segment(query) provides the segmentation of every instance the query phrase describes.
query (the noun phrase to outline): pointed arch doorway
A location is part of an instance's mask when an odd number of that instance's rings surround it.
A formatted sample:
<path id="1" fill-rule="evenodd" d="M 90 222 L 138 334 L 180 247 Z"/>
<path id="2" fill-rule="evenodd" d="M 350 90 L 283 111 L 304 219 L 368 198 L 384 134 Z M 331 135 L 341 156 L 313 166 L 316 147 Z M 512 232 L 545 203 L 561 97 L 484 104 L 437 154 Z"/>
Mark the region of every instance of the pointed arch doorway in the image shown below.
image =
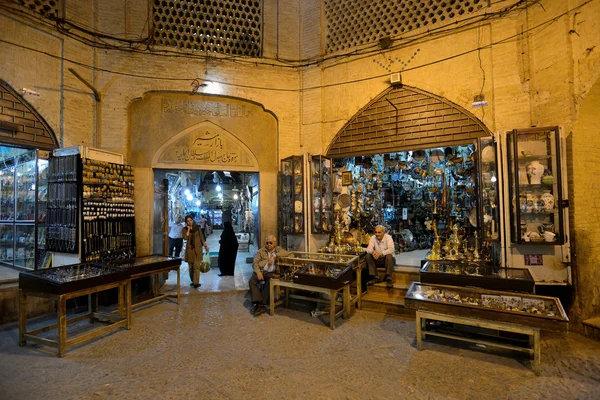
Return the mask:
<path id="1" fill-rule="evenodd" d="M 491 132 L 474 115 L 458 105 L 444 98 L 413 87 L 403 85 L 387 89 L 358 112 L 340 131 L 334 138 L 327 151 L 327 156 L 336 158 L 387 153 L 458 145 L 472 142 L 476 138 L 491 136 Z"/>
<path id="2" fill-rule="evenodd" d="M 257 158 L 244 142 L 221 126 L 211 121 L 203 121 L 183 130 L 164 143 L 154 155 L 152 163 L 155 186 L 154 195 L 153 252 L 179 256 L 183 254 L 173 254 L 179 250 L 171 246 L 172 236 L 178 234 L 177 219 L 190 214 L 200 226 L 208 243 L 212 269 L 202 277 L 200 291 L 216 291 L 228 289 L 237 289 L 239 285 L 246 286 L 252 270 L 246 259 L 253 255 L 250 251 L 251 240 L 260 237 L 259 186 L 259 162 Z M 238 250 L 226 250 L 221 240 L 221 235 L 227 223 L 231 224 L 237 238 Z M 184 292 L 188 290 L 188 277 L 184 272 L 182 279 Z M 225 256 L 232 251 L 237 254 L 234 258 Z M 172 283 L 174 277 L 170 277 L 166 284 Z M 235 266 L 225 266 L 232 261 Z M 185 263 L 183 270 L 190 267 Z M 236 279 L 232 276 L 235 269 Z"/>
<path id="3" fill-rule="evenodd" d="M 347 171 L 354 181 L 341 192 L 352 196 L 348 202 L 351 230 L 356 228 L 355 236 L 366 245 L 376 225 L 385 225 L 401 253 L 396 259 L 396 265 L 417 266 L 431 248 L 436 237 L 431 227 L 431 219 L 437 207 L 443 211 L 438 218 L 439 228 L 446 229 L 458 220 L 466 230 L 490 234 L 485 238 L 499 238 L 499 230 L 496 226 L 489 232 L 484 232 L 483 212 L 478 211 L 477 151 L 493 142 L 492 134 L 478 118 L 460 106 L 444 98 L 410 86 L 394 86 L 387 89 L 353 116 L 334 138 L 325 154 L 332 158 L 339 171 Z M 497 177 L 497 172 L 490 171 L 489 176 Z M 499 212 L 493 207 L 494 216 Z"/>

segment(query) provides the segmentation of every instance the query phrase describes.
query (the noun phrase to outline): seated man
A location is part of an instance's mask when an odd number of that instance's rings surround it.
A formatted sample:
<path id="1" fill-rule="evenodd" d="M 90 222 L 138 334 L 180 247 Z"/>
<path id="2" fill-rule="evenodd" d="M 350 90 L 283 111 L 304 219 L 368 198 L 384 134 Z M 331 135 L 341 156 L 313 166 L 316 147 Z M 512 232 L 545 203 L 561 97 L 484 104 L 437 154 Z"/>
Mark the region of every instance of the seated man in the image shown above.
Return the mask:
<path id="1" fill-rule="evenodd" d="M 273 275 L 280 272 L 276 260 L 277 256 L 284 256 L 290 253 L 276 245 L 276 239 L 272 234 L 266 237 L 266 246 L 258 251 L 254 259 L 253 266 L 254 271 L 249 283 L 252 299 L 254 305 L 251 311 L 254 316 L 262 314 L 266 310 L 266 306 L 269 302 L 269 282 Z"/>
<path id="2" fill-rule="evenodd" d="M 393 287 L 392 273 L 395 264 L 395 260 L 393 256 L 395 249 L 393 240 L 389 234 L 387 234 L 384 227 L 379 224 L 375 229 L 375 234 L 370 239 L 366 252 L 367 252 L 366 259 L 369 270 L 369 274 L 379 281 L 379 276 L 377 270 L 378 266 L 387 268 L 386 269 L 385 279 L 388 287 Z"/>

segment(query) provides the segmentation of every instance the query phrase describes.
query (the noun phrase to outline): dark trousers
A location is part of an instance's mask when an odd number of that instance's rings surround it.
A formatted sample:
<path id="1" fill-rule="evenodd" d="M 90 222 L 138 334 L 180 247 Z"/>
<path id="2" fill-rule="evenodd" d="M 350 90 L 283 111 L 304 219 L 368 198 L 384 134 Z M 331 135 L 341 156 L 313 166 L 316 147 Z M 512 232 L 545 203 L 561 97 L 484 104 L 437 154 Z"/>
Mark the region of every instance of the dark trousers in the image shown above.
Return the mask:
<path id="1" fill-rule="evenodd" d="M 267 273 L 263 272 L 264 281 L 259 281 L 257 274 L 254 272 L 249 282 L 251 292 L 252 302 L 255 303 L 261 303 L 265 305 L 269 305 L 269 286 L 273 273 Z"/>
<path id="2" fill-rule="evenodd" d="M 169 237 L 168 242 L 169 247 L 168 248 L 168 256 L 177 257 L 181 257 L 181 253 L 183 245 L 183 238 L 173 238 Z"/>
<path id="3" fill-rule="evenodd" d="M 379 258 L 378 260 L 375 260 L 371 254 L 366 254 L 366 258 L 367 264 L 369 268 L 369 274 L 373 276 L 377 276 L 378 275 L 377 271 L 377 267 L 385 267 L 386 271 L 386 276 L 392 277 L 394 265 L 395 265 L 395 260 L 393 255 L 389 254 Z"/>

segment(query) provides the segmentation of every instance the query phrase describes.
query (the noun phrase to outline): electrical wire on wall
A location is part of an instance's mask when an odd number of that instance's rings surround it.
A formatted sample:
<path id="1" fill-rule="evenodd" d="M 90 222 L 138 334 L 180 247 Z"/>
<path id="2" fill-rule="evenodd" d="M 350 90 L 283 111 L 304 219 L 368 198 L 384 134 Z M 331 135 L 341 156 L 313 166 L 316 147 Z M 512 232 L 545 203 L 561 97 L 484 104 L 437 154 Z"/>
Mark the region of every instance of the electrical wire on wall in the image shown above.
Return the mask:
<path id="1" fill-rule="evenodd" d="M 348 52 L 295 60 L 278 57 L 274 58 L 265 57 L 258 59 L 248 57 L 219 55 L 199 54 L 172 50 L 161 47 L 157 49 L 154 45 L 154 25 L 148 26 L 148 34 L 134 39 L 124 38 L 125 34 L 113 35 L 93 29 L 57 16 L 50 19 L 44 14 L 32 14 L 30 10 L 25 11 L 19 3 L 13 0 L 12 7 L 8 4 L 0 4 L 0 8 L 56 30 L 64 35 L 87 45 L 107 50 L 112 50 L 146 54 L 150 55 L 187 58 L 203 58 L 213 56 L 218 59 L 235 63 L 270 66 L 284 68 L 299 68 L 317 65 L 328 62 L 337 62 L 346 60 L 350 57 L 355 60 L 373 55 L 381 52 L 378 43 L 371 43 L 362 47 L 358 47 Z M 542 0 L 520 0 L 497 11 L 464 18 L 460 20 L 412 34 L 408 34 L 393 38 L 394 45 L 390 46 L 387 50 L 396 50 L 425 41 L 431 40 L 435 37 L 451 35 L 472 26 L 494 19 L 502 18 L 512 12 L 530 7 Z"/>
<path id="2" fill-rule="evenodd" d="M 579 5 L 524 31 L 482 46 L 478 43 L 477 47 L 443 58 L 419 65 L 404 69 L 403 72 L 417 70 L 448 61 L 468 54 L 495 46 L 516 41 L 525 33 L 533 35 L 539 34 L 563 17 L 581 8 L 595 0 L 589 0 Z M 200 78 L 196 76 L 182 77 L 171 77 L 130 73 L 92 66 L 87 64 L 26 46 L 0 38 L 0 42 L 58 59 L 88 69 L 111 74 L 141 79 L 190 82 Z M 386 73 L 377 75 L 324 85 L 304 87 L 296 89 L 280 88 L 250 85 L 213 80 L 213 82 L 232 87 L 238 88 L 282 92 L 297 92 L 321 89 L 385 78 L 390 76 Z M 275 67 L 285 67 L 284 65 L 261 62 L 254 60 L 243 61 L 253 65 L 269 65 Z M 214 61 L 230 61 L 235 63 L 240 61 L 233 58 L 214 57 Z M 298 64 L 290 68 L 302 68 L 314 64 L 310 63 Z M 313 63 L 321 65 L 327 58 L 327 56 Z M 345 62 L 356 61 L 356 56 L 350 59 L 350 55 L 342 55 L 349 58 Z M 398 46 L 392 46 L 385 50 L 398 49 Z M 208 63 L 207 56 L 200 57 Z M 382 52 L 378 49 L 371 52 Z M 178 54 L 178 58 L 186 56 Z M 484 80 L 482 87 L 485 82 L 485 70 L 484 75 Z M 4 8 L 0 3 L 0 9 Z"/>

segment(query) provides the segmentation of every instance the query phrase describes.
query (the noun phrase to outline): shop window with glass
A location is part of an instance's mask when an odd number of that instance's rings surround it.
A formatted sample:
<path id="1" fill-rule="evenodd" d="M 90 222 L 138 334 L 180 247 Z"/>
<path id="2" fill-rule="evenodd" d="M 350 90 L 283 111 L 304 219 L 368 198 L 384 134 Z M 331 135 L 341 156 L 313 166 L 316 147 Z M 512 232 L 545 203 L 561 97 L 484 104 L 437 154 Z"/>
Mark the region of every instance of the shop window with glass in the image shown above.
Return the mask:
<path id="1" fill-rule="evenodd" d="M 0 146 L 0 264 L 6 266 L 27 269 L 37 269 L 43 267 L 46 258 L 45 245 L 46 198 L 47 192 L 46 170 L 48 165 L 47 158 L 44 153 L 37 150 L 23 149 Z"/>

